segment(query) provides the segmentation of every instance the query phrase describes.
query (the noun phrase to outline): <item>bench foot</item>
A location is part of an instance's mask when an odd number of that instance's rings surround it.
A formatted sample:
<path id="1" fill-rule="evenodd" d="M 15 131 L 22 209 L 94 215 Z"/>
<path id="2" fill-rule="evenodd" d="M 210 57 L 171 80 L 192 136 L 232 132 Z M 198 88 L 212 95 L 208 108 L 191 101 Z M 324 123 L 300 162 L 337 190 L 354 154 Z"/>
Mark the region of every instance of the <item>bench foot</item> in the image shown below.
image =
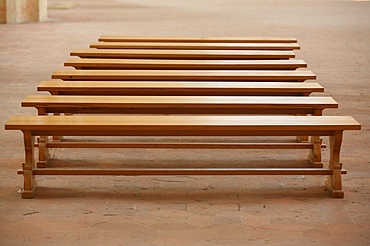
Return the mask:
<path id="1" fill-rule="evenodd" d="M 330 181 L 328 179 L 325 184 L 328 190 L 331 195 L 331 197 L 336 198 L 343 198 L 344 196 L 344 192 L 341 190 L 334 190 L 334 188 L 332 186 Z"/>
<path id="2" fill-rule="evenodd" d="M 22 199 L 30 199 L 34 198 L 34 197 L 36 194 L 36 189 L 37 185 L 35 184 L 34 188 L 31 190 L 23 190 L 21 194 Z"/>
<path id="3" fill-rule="evenodd" d="M 47 166 L 48 162 L 46 161 L 38 161 L 37 163 L 37 167 L 40 168 L 46 168 L 48 165 Z"/>
<path id="4" fill-rule="evenodd" d="M 23 199 L 30 199 L 34 197 L 36 193 L 37 186 L 37 182 L 33 173 L 33 171 L 22 170 L 21 172 L 23 173 L 24 181 L 24 186 L 21 195 Z"/>
<path id="5" fill-rule="evenodd" d="M 324 166 L 322 162 L 319 160 L 315 160 L 315 159 L 312 154 L 313 153 L 310 153 L 307 158 L 308 158 L 308 160 L 311 165 L 311 167 L 318 168 L 322 168 Z M 316 157 L 317 159 L 317 156 Z"/>
<path id="6" fill-rule="evenodd" d="M 322 162 L 316 162 L 312 160 L 309 160 L 311 164 L 312 167 L 317 168 L 323 168 L 323 166 L 324 166 Z"/>

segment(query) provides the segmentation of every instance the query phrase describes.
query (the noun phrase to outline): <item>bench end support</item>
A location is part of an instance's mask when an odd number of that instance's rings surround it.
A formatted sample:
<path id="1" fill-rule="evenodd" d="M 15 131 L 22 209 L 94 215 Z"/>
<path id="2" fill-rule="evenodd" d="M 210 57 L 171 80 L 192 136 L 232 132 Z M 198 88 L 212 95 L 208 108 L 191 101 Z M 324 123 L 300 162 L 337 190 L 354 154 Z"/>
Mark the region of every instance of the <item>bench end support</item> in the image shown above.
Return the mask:
<path id="1" fill-rule="evenodd" d="M 344 192 L 341 190 L 334 190 L 334 189 L 331 184 L 330 181 L 327 180 L 325 184 L 328 190 L 331 195 L 332 198 L 344 198 Z"/>
<path id="2" fill-rule="evenodd" d="M 340 150 L 342 142 L 343 135 L 343 131 L 338 131 L 333 133 L 333 135 L 329 137 L 330 141 L 330 158 L 329 167 L 332 171 L 332 174 L 328 176 L 328 178 L 326 182 L 326 186 L 331 194 L 332 198 L 343 198 L 344 194 L 342 190 L 342 185 L 341 174 L 342 164 L 340 161 Z"/>

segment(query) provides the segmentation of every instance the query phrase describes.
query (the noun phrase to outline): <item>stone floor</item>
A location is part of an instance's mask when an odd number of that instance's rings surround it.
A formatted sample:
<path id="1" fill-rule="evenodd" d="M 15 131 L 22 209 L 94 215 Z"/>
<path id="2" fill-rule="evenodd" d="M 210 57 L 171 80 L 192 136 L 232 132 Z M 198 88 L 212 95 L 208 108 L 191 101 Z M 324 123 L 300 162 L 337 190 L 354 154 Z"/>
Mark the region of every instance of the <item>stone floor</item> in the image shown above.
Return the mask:
<path id="1" fill-rule="evenodd" d="M 21 200 L 19 192 L 23 178 L 15 173 L 24 159 L 21 132 L 0 130 L 0 245 L 370 245 L 369 151 L 370 37 L 370 1 L 328 0 L 186 0 L 148 0 L 144 1 L 124 0 L 75 0 L 69 9 L 50 9 L 48 22 L 13 25 L 0 25 L 0 114 L 2 126 L 11 114 L 35 114 L 36 110 L 20 107 L 21 100 L 27 95 L 37 93 L 36 88 L 40 81 L 49 79 L 52 72 L 63 67 L 63 63 L 72 49 L 86 47 L 101 35 L 170 36 L 292 36 L 297 38 L 302 49 L 296 52 L 298 58 L 305 60 L 326 90 L 325 95 L 331 95 L 340 105 L 339 109 L 323 111 L 327 115 L 351 115 L 363 125 L 361 131 L 345 132 L 342 153 L 342 163 L 349 173 L 343 177 L 345 199 L 331 199 L 324 187 L 324 177 L 309 176 L 205 177 L 182 176 L 176 177 L 39 177 L 39 188 L 37 198 L 30 200 Z M 245 162 L 268 163 L 278 160 L 304 158 L 305 153 L 285 152 L 221 151 L 191 150 L 87 150 L 69 151 L 59 149 L 53 152 L 56 164 L 66 165 L 72 161 L 81 165 L 87 165 L 86 159 L 94 160 L 93 165 L 120 165 L 123 159 L 126 165 L 209 165 L 242 166 Z M 324 150 L 324 157 L 328 156 L 328 150 Z"/>

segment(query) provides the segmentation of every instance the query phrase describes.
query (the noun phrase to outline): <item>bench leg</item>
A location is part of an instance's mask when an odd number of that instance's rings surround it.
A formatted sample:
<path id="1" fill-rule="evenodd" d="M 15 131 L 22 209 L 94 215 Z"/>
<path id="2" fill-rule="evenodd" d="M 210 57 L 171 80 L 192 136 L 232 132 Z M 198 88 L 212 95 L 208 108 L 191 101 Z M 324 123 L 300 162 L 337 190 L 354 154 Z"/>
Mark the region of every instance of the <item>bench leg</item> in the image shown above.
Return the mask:
<path id="1" fill-rule="evenodd" d="M 50 157 L 49 154 L 49 152 L 47 146 L 47 142 L 49 141 L 49 137 L 47 136 L 40 136 L 38 140 L 38 157 L 37 167 L 47 167 L 48 162 Z M 38 108 L 38 115 L 48 115 L 44 108 Z"/>
<path id="2" fill-rule="evenodd" d="M 320 168 L 318 167 L 323 167 L 322 159 L 321 155 L 322 155 L 321 149 L 322 141 L 320 137 L 321 136 L 311 136 L 311 142 L 313 146 L 313 147 L 309 152 L 308 159 L 312 166 L 313 167 Z"/>
<path id="3" fill-rule="evenodd" d="M 297 142 L 309 142 L 309 137 L 307 136 L 297 136 Z M 322 116 L 322 109 L 315 109 L 315 111 L 310 115 L 315 116 Z M 307 114 L 295 114 L 298 116 L 307 116 Z M 321 158 L 320 161 L 321 163 Z"/>
<path id="4" fill-rule="evenodd" d="M 52 136 L 52 141 L 58 141 L 58 142 L 62 140 L 62 136 Z M 61 114 L 59 113 L 55 113 L 52 115 L 57 116 L 61 116 Z"/>
<path id="5" fill-rule="evenodd" d="M 42 167 L 40 168 L 47 167 L 50 157 L 50 154 L 48 149 L 47 147 L 47 143 L 49 140 L 50 139 L 46 136 L 40 136 L 39 141 L 39 160 L 37 164 L 37 167 Z M 63 136 L 52 136 L 52 141 L 60 142 L 63 138 Z M 61 116 L 61 114 L 59 113 L 55 113 L 54 116 Z M 43 113 L 43 114 L 39 111 L 39 115 L 43 115 L 47 115 L 47 113 Z M 71 114 L 65 114 L 68 115 L 73 115 Z"/>
<path id="6" fill-rule="evenodd" d="M 326 182 L 326 186 L 328 189 L 332 197 L 337 198 L 342 198 L 344 197 L 344 193 L 342 189 L 341 170 L 342 166 L 340 162 L 340 151 L 342 140 L 343 131 L 340 131 L 335 133 L 333 136 L 330 136 L 330 156 L 329 167 L 332 171 L 332 173 L 328 178 Z"/>
<path id="7" fill-rule="evenodd" d="M 36 137 L 32 136 L 31 132 L 26 131 L 22 134 L 24 134 L 25 159 L 25 163 L 23 165 L 23 170 L 24 184 L 22 194 L 22 198 L 33 198 L 36 192 L 37 184 L 33 171 L 35 167 L 34 144 L 35 138 Z"/>
<path id="8" fill-rule="evenodd" d="M 47 136 L 40 136 L 40 138 L 38 140 L 38 144 L 39 158 L 37 163 L 37 167 L 42 168 L 46 168 L 50 158 L 49 148 L 48 150 L 47 146 L 47 142 L 49 141 L 49 137 Z"/>
<path id="9" fill-rule="evenodd" d="M 58 142 L 62 141 L 63 137 L 64 136 L 53 136 L 52 139 L 53 141 L 57 141 Z M 73 114 L 71 113 L 66 113 L 63 115 L 68 116 L 73 116 Z M 61 116 L 61 114 L 59 113 L 54 113 L 54 116 Z"/>
<path id="10" fill-rule="evenodd" d="M 298 143 L 304 142 L 308 142 L 309 140 L 308 136 L 296 136 L 296 139 Z M 307 116 L 307 114 L 294 114 L 297 116 Z"/>

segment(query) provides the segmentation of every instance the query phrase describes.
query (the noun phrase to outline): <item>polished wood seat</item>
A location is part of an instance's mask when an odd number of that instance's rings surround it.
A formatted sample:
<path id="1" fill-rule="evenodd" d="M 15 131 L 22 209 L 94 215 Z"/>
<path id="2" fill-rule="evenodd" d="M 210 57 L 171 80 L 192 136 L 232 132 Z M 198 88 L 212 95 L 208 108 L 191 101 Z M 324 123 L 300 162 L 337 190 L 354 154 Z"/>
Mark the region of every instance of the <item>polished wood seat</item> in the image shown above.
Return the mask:
<path id="1" fill-rule="evenodd" d="M 296 43 L 265 43 L 261 42 L 255 43 L 217 43 L 195 42 L 126 42 L 103 42 L 94 42 L 90 44 L 90 48 L 107 49 L 157 49 L 180 50 L 299 50 L 300 46 Z"/>
<path id="2" fill-rule="evenodd" d="M 288 59 L 296 57 L 293 51 L 279 50 L 174 50 L 152 49 L 91 49 L 76 49 L 70 52 L 70 56 L 77 56 L 83 58 L 110 58 L 133 59 L 208 59 L 214 60 L 225 59 L 242 59 L 240 60 L 252 59 L 256 60 L 261 59 Z"/>
<path id="3" fill-rule="evenodd" d="M 341 176 L 343 172 L 340 157 L 340 150 L 344 130 L 360 130 L 361 126 L 350 116 L 322 116 L 318 117 L 304 116 L 194 116 L 190 117 L 186 116 L 70 116 L 66 117 L 54 116 L 11 116 L 5 126 L 5 130 L 19 130 L 23 132 L 25 149 L 25 162 L 22 169 L 18 173 L 23 175 L 24 179 L 22 198 L 32 198 L 37 188 L 35 175 L 181 175 L 324 175 L 328 176 L 326 186 L 333 197 L 342 198 L 343 194 Z M 330 136 L 330 155 L 328 168 L 284 168 L 188 168 L 184 167 L 164 168 L 95 169 L 91 168 L 35 168 L 35 136 L 46 136 L 55 134 L 70 136 L 164 136 L 258 136 L 295 136 L 299 135 Z M 119 147 L 128 148 L 145 148 L 149 146 L 159 148 L 248 148 L 247 143 L 238 145 L 228 143 L 214 144 L 188 143 L 179 142 L 172 144 L 168 143 L 163 145 L 157 144 L 121 144 Z M 117 147 L 108 144 L 104 147 Z M 253 148 L 258 145 L 253 144 L 249 146 Z M 83 145 L 74 147 L 87 147 Z"/>
<path id="4" fill-rule="evenodd" d="M 52 79 L 73 80 L 79 81 L 84 80 L 101 80 L 124 81 L 257 81 L 302 82 L 311 79 L 316 79 L 316 75 L 308 70 L 296 70 L 292 71 L 288 70 L 221 70 L 56 70 L 52 75 Z"/>
<path id="5" fill-rule="evenodd" d="M 40 95 L 29 95 L 21 103 L 22 107 L 35 107 L 40 115 L 51 113 L 55 113 L 112 114 L 116 113 L 123 114 L 219 114 L 223 115 L 250 114 L 303 114 L 322 115 L 322 111 L 327 108 L 337 108 L 338 104 L 332 97 L 294 97 L 246 96 L 62 96 Z"/>
<path id="6" fill-rule="evenodd" d="M 227 60 L 180 60 L 164 59 L 160 60 L 156 59 L 113 59 L 105 58 L 107 59 L 87 58 L 70 58 L 63 64 L 66 66 L 71 66 L 77 69 L 95 69 L 99 70 L 104 69 L 112 70 L 119 69 L 125 70 L 126 69 L 135 69 L 146 70 L 144 69 L 169 70 L 173 69 L 182 70 L 211 70 L 215 69 L 220 70 L 295 70 L 299 68 L 306 68 L 307 64 L 302 60 Z"/>
<path id="7" fill-rule="evenodd" d="M 170 37 L 140 36 L 101 36 L 98 41 L 111 42 L 171 42 L 173 43 L 178 42 L 182 43 L 186 42 L 187 43 L 194 43 L 192 42 L 198 43 L 202 42 L 209 43 L 297 43 L 297 39 L 293 37 Z"/>
<path id="8" fill-rule="evenodd" d="M 324 92 L 324 88 L 319 84 L 310 82 L 301 83 L 279 82 L 215 82 L 211 83 L 207 82 L 194 82 L 186 81 L 165 82 L 125 81 L 121 82 L 117 81 L 73 81 L 51 80 L 49 81 L 42 81 L 37 88 L 38 91 L 47 91 L 53 95 L 118 95 L 122 96 L 127 95 L 152 96 L 242 96 L 307 96 L 314 92 Z"/>

